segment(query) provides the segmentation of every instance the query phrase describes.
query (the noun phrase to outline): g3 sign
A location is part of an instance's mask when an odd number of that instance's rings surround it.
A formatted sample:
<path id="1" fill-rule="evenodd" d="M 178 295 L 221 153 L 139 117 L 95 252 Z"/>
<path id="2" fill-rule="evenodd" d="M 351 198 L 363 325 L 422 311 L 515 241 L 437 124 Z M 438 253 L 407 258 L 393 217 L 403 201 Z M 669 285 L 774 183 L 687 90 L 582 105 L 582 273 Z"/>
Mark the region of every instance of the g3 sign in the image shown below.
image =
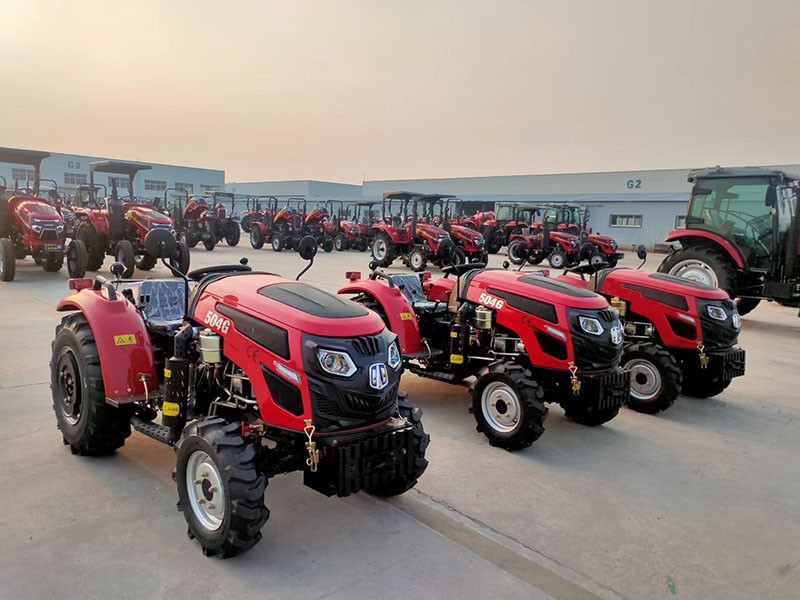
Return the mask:
<path id="1" fill-rule="evenodd" d="M 68 164 L 68 168 L 73 169 L 79 169 L 82 167 L 81 166 L 80 162 L 76 161 L 69 161 Z"/>
<path id="2" fill-rule="evenodd" d="M 640 189 L 642 186 L 642 180 L 638 179 L 632 179 L 627 181 L 626 185 L 628 189 Z"/>

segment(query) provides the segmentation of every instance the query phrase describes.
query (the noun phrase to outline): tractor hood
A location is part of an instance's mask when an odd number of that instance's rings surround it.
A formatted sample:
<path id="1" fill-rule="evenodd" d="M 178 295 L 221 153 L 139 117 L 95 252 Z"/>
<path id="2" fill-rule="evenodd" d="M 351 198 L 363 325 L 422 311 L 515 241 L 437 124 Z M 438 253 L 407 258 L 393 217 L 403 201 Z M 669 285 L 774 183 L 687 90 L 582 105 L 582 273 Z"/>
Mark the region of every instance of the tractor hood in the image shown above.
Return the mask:
<path id="1" fill-rule="evenodd" d="M 500 292 L 506 298 L 512 297 L 521 303 L 528 299 L 555 305 L 591 310 L 602 310 L 608 308 L 608 303 L 602 296 L 540 275 L 527 272 L 488 269 L 475 272 L 468 280 L 467 298 L 472 301 L 481 303 L 480 298 L 481 294 L 486 293 L 490 294 Z"/>
<path id="2" fill-rule="evenodd" d="M 335 337 L 353 337 L 376 334 L 384 330 L 384 323 L 378 315 L 357 304 L 304 283 L 285 279 L 276 275 L 257 273 L 242 273 L 224 277 L 201 285 L 200 293 L 204 296 L 209 294 L 215 297 L 217 302 L 273 323 L 277 322 L 291 329 L 320 336 Z M 203 322 L 203 315 L 194 316 Z"/>
<path id="3" fill-rule="evenodd" d="M 145 227 L 171 227 L 172 223 L 171 219 L 162 213 L 149 206 L 143 205 L 126 206 L 125 215 L 127 219 L 138 222 Z"/>
<path id="4" fill-rule="evenodd" d="M 597 234 L 591 234 L 591 233 L 587 235 L 589 241 L 596 245 L 610 246 L 612 249 L 617 250 L 617 243 L 614 239 L 610 237 Z"/>
<path id="5" fill-rule="evenodd" d="M 694 281 L 662 273 L 649 273 L 627 268 L 617 268 L 610 270 L 602 271 L 598 274 L 597 289 L 605 294 L 613 294 L 622 297 L 630 296 L 630 291 L 641 292 L 646 291 L 657 301 L 659 295 L 664 302 L 674 297 L 691 297 L 712 300 L 726 300 L 730 298 L 725 291 Z"/>
<path id="6" fill-rule="evenodd" d="M 63 225 L 63 220 L 57 210 L 43 200 L 34 198 L 28 198 L 16 197 L 11 199 L 9 203 L 17 216 L 25 223 L 30 226 L 36 224 L 49 227 Z"/>

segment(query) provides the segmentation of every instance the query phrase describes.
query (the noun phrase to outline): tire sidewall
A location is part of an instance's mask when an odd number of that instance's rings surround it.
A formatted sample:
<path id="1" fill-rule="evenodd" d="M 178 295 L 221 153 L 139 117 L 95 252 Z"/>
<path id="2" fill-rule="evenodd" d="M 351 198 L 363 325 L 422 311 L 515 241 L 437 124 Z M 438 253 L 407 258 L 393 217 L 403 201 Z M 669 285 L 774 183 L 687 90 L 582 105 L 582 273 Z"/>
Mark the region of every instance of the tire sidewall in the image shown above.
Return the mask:
<path id="1" fill-rule="evenodd" d="M 506 440 L 511 439 L 521 431 L 524 425 L 524 399 L 522 391 L 512 378 L 502 373 L 490 373 L 480 378 L 475 387 L 473 405 L 474 415 L 476 419 L 483 428 L 484 433 L 491 439 Z M 507 385 L 514 392 L 519 409 L 522 416 L 514 429 L 510 432 L 501 432 L 494 429 L 484 415 L 482 396 L 485 389 L 489 384 L 498 381 Z"/>
<path id="2" fill-rule="evenodd" d="M 88 374 L 87 376 L 88 366 L 82 352 L 80 343 L 74 331 L 68 328 L 62 328 L 53 342 L 53 361 L 51 367 L 51 385 L 54 391 L 60 389 L 58 366 L 59 360 L 63 353 L 70 351 L 75 356 L 78 369 L 77 375 L 79 380 L 81 403 L 81 410 L 77 423 L 71 425 L 63 413 L 61 401 L 56 401 L 56 418 L 58 427 L 66 441 L 70 444 L 80 444 L 86 427 L 90 401 L 87 388 Z"/>

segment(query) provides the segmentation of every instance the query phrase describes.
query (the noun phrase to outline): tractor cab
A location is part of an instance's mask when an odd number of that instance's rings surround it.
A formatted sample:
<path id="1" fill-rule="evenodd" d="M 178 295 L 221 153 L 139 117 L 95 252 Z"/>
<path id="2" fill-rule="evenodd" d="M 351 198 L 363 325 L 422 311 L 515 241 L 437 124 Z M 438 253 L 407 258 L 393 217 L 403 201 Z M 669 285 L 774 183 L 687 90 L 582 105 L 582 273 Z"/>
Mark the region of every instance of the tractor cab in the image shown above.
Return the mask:
<path id="1" fill-rule="evenodd" d="M 797 214 L 798 177 L 783 171 L 752 167 L 726 169 L 715 167 L 690 172 L 688 179 L 693 185 L 685 221 L 685 228 L 673 230 L 666 239 L 673 247 L 673 251 L 659 267 L 660 271 L 719 287 L 738 299 L 740 314 L 748 313 L 762 299 L 774 300 L 789 306 L 800 306 L 800 225 Z"/>

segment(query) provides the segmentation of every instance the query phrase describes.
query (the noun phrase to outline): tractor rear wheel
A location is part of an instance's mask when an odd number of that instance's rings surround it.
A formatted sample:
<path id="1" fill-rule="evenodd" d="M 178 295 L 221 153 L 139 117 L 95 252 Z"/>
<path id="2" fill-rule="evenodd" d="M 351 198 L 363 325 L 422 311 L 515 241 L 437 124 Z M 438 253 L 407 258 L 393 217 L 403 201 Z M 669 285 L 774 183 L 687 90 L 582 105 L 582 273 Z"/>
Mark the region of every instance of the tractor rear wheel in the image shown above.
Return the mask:
<path id="1" fill-rule="evenodd" d="M 497 228 L 493 226 L 489 226 L 484 230 L 483 235 L 485 242 L 485 247 L 490 254 L 496 254 L 502 246 L 502 242 L 497 238 Z"/>
<path id="2" fill-rule="evenodd" d="M 256 469 L 256 444 L 241 435 L 241 423 L 227 421 L 219 417 L 207 417 L 188 424 L 176 446 L 176 465 L 175 478 L 179 498 L 178 507 L 183 513 L 188 525 L 189 537 L 197 539 L 206 555 L 217 555 L 221 558 L 232 557 L 253 547 L 261 538 L 261 529 L 269 517 L 269 511 L 263 501 L 268 481 L 266 475 Z"/>
<path id="3" fill-rule="evenodd" d="M 628 407 L 638 412 L 649 414 L 655 414 L 669 408 L 675 401 L 681 391 L 683 375 L 674 356 L 656 344 L 648 343 L 641 343 L 632 345 L 625 349 L 621 361 L 621 366 L 630 371 L 630 397 L 628 403 Z"/>
<path id="4" fill-rule="evenodd" d="M 233 247 L 237 246 L 240 240 L 241 235 L 241 231 L 239 225 L 234 221 L 232 220 L 227 223 L 225 239 L 228 246 Z"/>
<path id="5" fill-rule="evenodd" d="M 392 263 L 396 255 L 396 248 L 389 235 L 384 232 L 380 232 L 375 238 L 372 243 L 371 250 L 372 257 L 378 264 L 381 268 L 389 267 Z"/>
<path id="6" fill-rule="evenodd" d="M 508 259 L 512 264 L 519 265 L 525 261 L 528 253 L 528 244 L 525 240 L 520 238 L 512 241 L 509 245 L 507 251 Z"/>
<path id="7" fill-rule="evenodd" d="M 124 265 L 125 269 L 122 274 L 122 279 L 129 279 L 134 275 L 135 269 L 135 252 L 132 243 L 127 240 L 121 240 L 116 244 L 115 255 L 115 260 Z"/>
<path id="8" fill-rule="evenodd" d="M 449 263 L 452 265 L 459 265 L 464 264 L 468 261 L 465 253 L 463 249 L 459 248 L 455 248 L 451 253 Z"/>
<path id="9" fill-rule="evenodd" d="M 69 445 L 73 454 L 82 455 L 97 455 L 108 454 L 124 445 L 125 440 L 130 434 L 130 415 L 126 409 L 113 407 L 106 403 L 100 359 L 92 330 L 83 314 L 76 313 L 64 317 L 56 330 L 56 336 L 52 344 L 51 373 L 51 387 L 55 416 L 65 444 Z"/>
<path id="10" fill-rule="evenodd" d="M 151 255 L 145 252 L 135 258 L 135 267 L 143 271 L 147 271 L 152 270 L 155 266 L 157 262 L 157 258 Z"/>
<path id="11" fill-rule="evenodd" d="M 421 420 L 422 412 L 420 408 L 412 406 L 407 400 L 405 396 L 398 396 L 398 409 L 399 415 L 413 425 L 412 434 L 414 439 L 413 450 L 413 470 L 401 476 L 396 475 L 388 477 L 376 472 L 375 477 L 381 481 L 365 485 L 364 490 L 371 494 L 382 497 L 388 497 L 402 494 L 415 486 L 419 478 L 427 468 L 428 462 L 425 456 L 426 449 L 429 444 L 430 438 L 429 434 L 425 433 Z"/>
<path id="12" fill-rule="evenodd" d="M 169 264 L 180 272 L 184 274 L 188 273 L 190 266 L 190 251 L 188 245 L 183 241 L 177 241 L 175 253 L 169 260 Z"/>
<path id="13" fill-rule="evenodd" d="M 240 223 L 241 229 L 246 233 L 250 233 L 252 229 L 251 216 L 248 214 L 242 217 Z"/>
<path id="14" fill-rule="evenodd" d="M 96 271 L 101 268 L 105 258 L 105 248 L 103 243 L 93 226 L 88 222 L 84 221 L 79 224 L 76 230 L 75 238 L 84 244 L 88 253 L 87 271 Z"/>
<path id="15" fill-rule="evenodd" d="M 86 274 L 88 263 L 88 253 L 84 243 L 77 239 L 73 239 L 67 248 L 66 259 L 67 257 L 67 268 L 69 277 L 74 278 L 83 278 Z"/>
<path id="16" fill-rule="evenodd" d="M 471 386 L 472 402 L 472 411 L 477 423 L 477 431 L 482 432 L 489 440 L 490 445 L 500 447 L 510 451 L 520 450 L 529 446 L 542 435 L 548 410 L 543 401 L 543 391 L 530 372 L 517 364 L 499 361 L 489 365 L 478 373 L 476 382 Z"/>
<path id="17" fill-rule="evenodd" d="M 686 246 L 668 255 L 662 262 L 658 268 L 659 272 L 681 277 L 725 290 L 733 299 L 735 296 L 736 273 L 731 260 L 721 252 L 713 248 L 698 246 Z"/>
<path id="18" fill-rule="evenodd" d="M 15 276 L 16 257 L 14 244 L 10 238 L 0 238 L 0 280 L 5 281 L 12 281 Z"/>
<path id="19" fill-rule="evenodd" d="M 259 249 L 263 248 L 265 241 L 265 237 L 261 229 L 258 224 L 253 224 L 250 229 L 250 241 L 252 249 Z"/>
<path id="20" fill-rule="evenodd" d="M 50 272 L 58 272 L 63 266 L 65 256 L 63 251 L 59 251 L 57 252 L 53 252 L 46 254 L 43 258 L 42 266 L 45 271 Z"/>

